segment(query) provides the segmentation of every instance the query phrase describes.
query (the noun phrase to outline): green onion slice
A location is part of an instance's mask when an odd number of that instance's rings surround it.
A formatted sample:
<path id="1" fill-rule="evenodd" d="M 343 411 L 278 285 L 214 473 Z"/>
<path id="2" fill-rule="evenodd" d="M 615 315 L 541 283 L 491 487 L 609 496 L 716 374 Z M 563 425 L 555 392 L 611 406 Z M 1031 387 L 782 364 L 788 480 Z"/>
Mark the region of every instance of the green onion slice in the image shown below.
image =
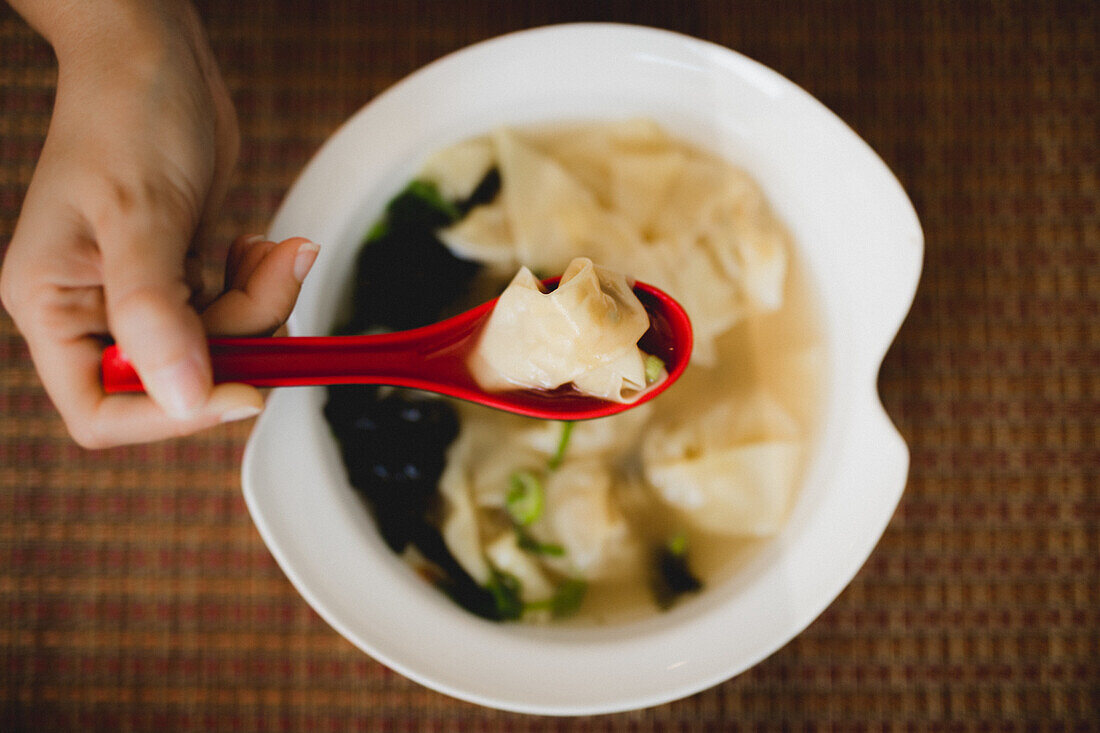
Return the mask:
<path id="1" fill-rule="evenodd" d="M 669 539 L 666 546 L 669 552 L 674 556 L 681 557 L 685 555 L 687 550 L 688 540 L 686 533 L 682 531 L 678 532 Z"/>
<path id="2" fill-rule="evenodd" d="M 564 556 L 565 550 L 563 546 L 553 543 L 543 543 L 530 536 L 522 527 L 516 527 L 517 537 L 517 543 L 520 548 L 530 553 L 558 557 Z"/>
<path id="3" fill-rule="evenodd" d="M 652 355 L 647 355 L 644 361 L 645 378 L 647 385 L 657 382 L 660 378 L 665 366 L 663 362 L 659 357 Z"/>
<path id="4" fill-rule="evenodd" d="M 506 497 L 506 508 L 513 521 L 519 526 L 527 526 L 534 522 L 541 515 L 544 504 L 544 491 L 540 480 L 532 473 L 528 471 L 517 471 L 510 476 L 510 489 Z"/>
<path id="5" fill-rule="evenodd" d="M 548 465 L 551 470 L 555 470 L 560 467 L 564 459 L 565 455 L 575 423 L 572 421 L 564 421 L 562 425 L 561 437 L 555 454 L 550 460 Z"/>

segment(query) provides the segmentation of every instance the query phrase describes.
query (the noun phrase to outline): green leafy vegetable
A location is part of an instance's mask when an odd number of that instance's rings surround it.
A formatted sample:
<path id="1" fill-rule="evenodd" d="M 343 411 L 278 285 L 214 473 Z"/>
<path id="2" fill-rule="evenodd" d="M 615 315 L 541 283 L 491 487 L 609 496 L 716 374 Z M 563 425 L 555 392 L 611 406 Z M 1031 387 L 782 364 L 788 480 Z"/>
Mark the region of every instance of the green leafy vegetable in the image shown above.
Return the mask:
<path id="1" fill-rule="evenodd" d="M 587 590 L 587 583 L 580 579 L 566 579 L 557 587 L 554 595 L 549 599 L 525 604 L 525 611 L 549 610 L 554 618 L 563 618 L 574 615 L 579 611 Z"/>
<path id="2" fill-rule="evenodd" d="M 506 507 L 509 515 L 518 526 L 527 526 L 534 522 L 541 515 L 544 504 L 544 491 L 540 480 L 532 473 L 528 471 L 517 471 L 510 476 L 510 489 L 506 497 Z"/>
<path id="3" fill-rule="evenodd" d="M 485 587 L 491 595 L 495 604 L 497 616 L 500 620 L 517 620 L 522 616 L 525 607 L 521 599 L 522 586 L 519 580 L 513 575 L 493 568 L 489 581 Z"/>
<path id="4" fill-rule="evenodd" d="M 555 454 L 549 461 L 548 466 L 551 470 L 555 470 L 560 467 L 564 459 L 565 455 L 575 423 L 572 421 L 564 421 L 562 425 L 561 437 Z"/>
<path id="5" fill-rule="evenodd" d="M 436 212 L 443 220 L 438 224 L 445 225 L 454 222 L 461 218 L 462 212 L 455 204 L 443 198 L 435 184 L 427 181 L 419 180 L 413 180 L 388 206 L 387 213 L 391 218 L 400 221 L 405 213 L 410 210 L 422 211 L 425 207 Z M 417 221 L 422 218 L 418 212 Z"/>
<path id="6" fill-rule="evenodd" d="M 488 204 L 495 200 L 502 187 L 502 180 L 499 169 L 495 167 L 486 173 L 486 174 L 465 201 L 457 203 L 458 208 L 465 214 L 477 206 Z"/>
<path id="7" fill-rule="evenodd" d="M 555 619 L 573 615 L 579 610 L 587 589 L 587 584 L 582 579 L 567 579 L 558 585 L 553 596 L 546 600 L 527 603 L 522 602 L 522 584 L 515 576 L 509 573 L 492 568 L 490 579 L 484 588 L 491 596 L 495 605 L 495 617 L 500 620 L 518 620 L 526 611 L 549 610 Z"/>
<path id="8" fill-rule="evenodd" d="M 552 600 L 551 612 L 555 617 L 560 618 L 573 615 L 579 610 L 587 590 L 587 583 L 579 579 L 570 579 L 563 582 L 558 588 Z"/>
<path id="9" fill-rule="evenodd" d="M 390 223 L 388 218 L 383 217 L 376 222 L 367 233 L 365 240 L 366 243 L 373 243 L 386 237 L 391 231 Z"/>
<path id="10" fill-rule="evenodd" d="M 356 259 L 352 307 L 347 319 L 337 330 L 337 334 L 358 334 L 373 329 L 396 331 L 412 329 L 438 321 L 441 313 L 466 296 L 472 280 L 481 269 L 479 263 L 457 257 L 440 241 L 436 233 L 439 229 L 451 225 L 461 217 L 461 204 L 445 201 L 434 184 L 414 180 L 388 203 L 383 214 L 366 233 L 365 242 Z M 409 298 L 408 293 L 417 293 L 417 298 Z"/>

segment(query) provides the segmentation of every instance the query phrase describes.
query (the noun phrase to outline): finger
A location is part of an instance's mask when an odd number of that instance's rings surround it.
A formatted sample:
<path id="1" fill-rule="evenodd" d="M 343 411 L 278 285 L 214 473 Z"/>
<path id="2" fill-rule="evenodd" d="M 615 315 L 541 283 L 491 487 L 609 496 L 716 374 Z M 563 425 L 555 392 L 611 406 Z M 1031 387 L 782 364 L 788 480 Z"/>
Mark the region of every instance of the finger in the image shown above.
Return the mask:
<path id="1" fill-rule="evenodd" d="M 276 245 L 276 242 L 268 240 L 263 237 L 255 237 L 246 242 L 231 281 L 227 285 L 226 289 L 243 289 L 257 266 Z"/>
<path id="2" fill-rule="evenodd" d="M 237 237 L 231 244 L 227 252 L 223 290 L 232 288 L 245 256 L 250 249 L 252 245 L 266 240 L 265 236 L 258 234 L 250 234 Z"/>
<path id="3" fill-rule="evenodd" d="M 212 386 L 209 356 L 201 320 L 189 302 L 191 293 L 185 279 L 184 264 L 190 230 L 185 225 L 145 202 L 141 208 L 106 221 L 96 233 L 102 254 L 105 297 L 109 329 L 120 348 L 130 359 L 152 399 L 171 416 L 179 419 L 190 418 L 209 396 Z"/>
<path id="4" fill-rule="evenodd" d="M 172 418 L 146 394 L 105 395 L 100 384 L 100 364 L 102 346 L 97 339 L 87 337 L 68 341 L 38 340 L 31 346 L 32 356 L 50 396 L 75 441 L 86 448 L 95 449 L 127 444 L 144 443 L 187 435 L 226 422 L 254 416 L 263 409 L 263 397 L 256 388 L 240 384 L 225 384 L 216 386 L 200 409 L 183 419 Z"/>
<path id="5" fill-rule="evenodd" d="M 272 332 L 284 322 L 292 310 L 300 290 L 301 283 L 312 266 L 319 251 L 318 245 L 304 238 L 297 237 L 286 240 L 266 249 L 264 256 L 252 267 L 249 275 L 240 286 L 228 290 L 203 313 L 202 320 L 209 333 L 223 335 L 258 335 Z M 249 266 L 243 263 L 242 270 Z"/>

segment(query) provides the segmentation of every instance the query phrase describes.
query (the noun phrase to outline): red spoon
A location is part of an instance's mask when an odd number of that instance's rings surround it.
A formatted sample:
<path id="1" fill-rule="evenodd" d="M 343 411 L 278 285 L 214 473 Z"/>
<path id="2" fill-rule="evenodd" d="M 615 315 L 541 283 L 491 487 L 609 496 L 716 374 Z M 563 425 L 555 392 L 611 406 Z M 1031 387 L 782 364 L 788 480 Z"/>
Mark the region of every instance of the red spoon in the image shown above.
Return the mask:
<path id="1" fill-rule="evenodd" d="M 645 392 L 637 401 L 625 405 L 580 394 L 568 385 L 552 391 L 520 390 L 488 392 L 478 387 L 465 364 L 481 327 L 497 301 L 490 301 L 444 321 L 408 331 L 362 336 L 245 338 L 210 338 L 209 343 L 215 383 L 240 382 L 262 387 L 343 384 L 381 384 L 415 388 L 454 397 L 530 417 L 559 420 L 581 420 L 615 414 L 648 401 L 667 389 L 682 373 L 689 361 L 693 340 L 689 319 L 680 304 L 662 291 L 642 283 L 635 283 L 634 291 L 650 315 L 650 327 L 639 343 L 642 350 L 663 360 L 669 378 Z M 113 345 L 105 350 L 102 360 L 103 383 L 106 393 L 143 391 L 141 381 L 125 356 Z M 547 288 L 553 289 L 560 278 L 543 281 Z"/>

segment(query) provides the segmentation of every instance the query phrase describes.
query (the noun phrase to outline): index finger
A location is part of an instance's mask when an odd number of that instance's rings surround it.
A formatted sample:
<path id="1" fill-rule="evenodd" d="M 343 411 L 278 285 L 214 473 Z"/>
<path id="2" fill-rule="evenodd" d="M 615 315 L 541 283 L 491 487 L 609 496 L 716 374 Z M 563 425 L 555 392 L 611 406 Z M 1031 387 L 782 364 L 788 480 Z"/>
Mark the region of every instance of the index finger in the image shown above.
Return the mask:
<path id="1" fill-rule="evenodd" d="M 262 398 L 255 389 L 244 385 L 228 384 L 217 387 L 201 410 L 185 420 L 169 417 L 152 399 L 143 394 L 106 395 L 102 389 L 100 365 L 103 340 L 93 335 L 52 337 L 40 335 L 42 330 L 30 328 L 26 334 L 30 352 L 45 388 L 75 441 L 87 448 L 102 448 L 125 444 L 150 442 L 190 434 L 228 420 L 241 418 L 258 413 L 262 407 Z"/>

